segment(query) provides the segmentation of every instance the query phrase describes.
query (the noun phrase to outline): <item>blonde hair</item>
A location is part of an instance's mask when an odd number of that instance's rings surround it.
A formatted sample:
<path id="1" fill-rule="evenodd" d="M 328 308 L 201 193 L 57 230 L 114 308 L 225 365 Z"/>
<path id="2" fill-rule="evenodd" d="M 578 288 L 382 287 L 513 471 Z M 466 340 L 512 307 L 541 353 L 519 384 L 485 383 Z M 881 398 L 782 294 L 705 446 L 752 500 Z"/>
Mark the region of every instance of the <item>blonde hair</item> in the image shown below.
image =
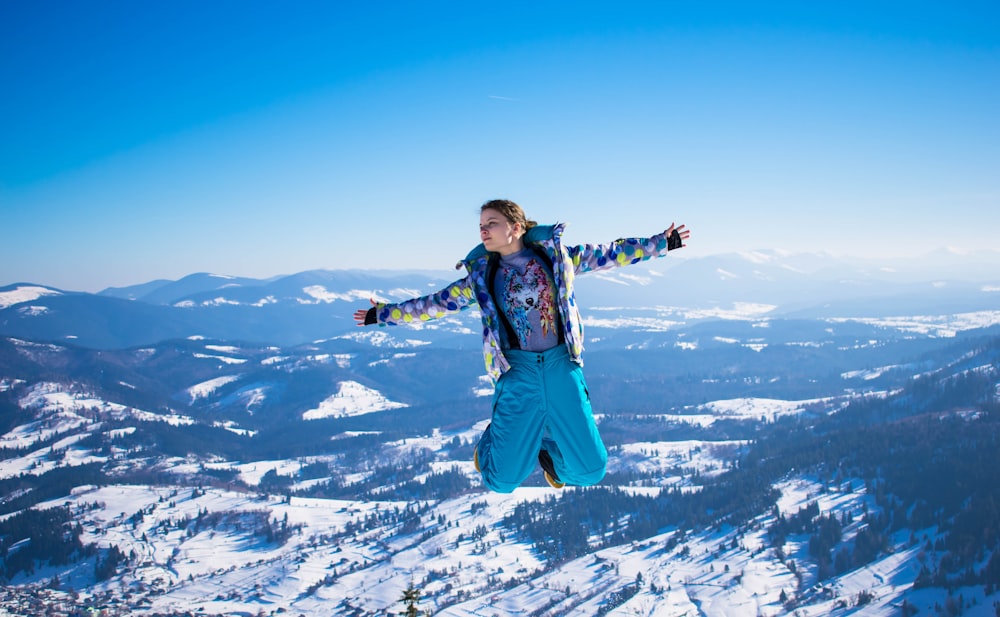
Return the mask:
<path id="1" fill-rule="evenodd" d="M 510 200 L 502 199 L 494 199 L 483 204 L 480 209 L 481 213 L 486 210 L 491 209 L 497 211 L 506 218 L 513 224 L 521 223 L 524 232 L 538 224 L 535 221 L 528 219 L 520 205 Z"/>

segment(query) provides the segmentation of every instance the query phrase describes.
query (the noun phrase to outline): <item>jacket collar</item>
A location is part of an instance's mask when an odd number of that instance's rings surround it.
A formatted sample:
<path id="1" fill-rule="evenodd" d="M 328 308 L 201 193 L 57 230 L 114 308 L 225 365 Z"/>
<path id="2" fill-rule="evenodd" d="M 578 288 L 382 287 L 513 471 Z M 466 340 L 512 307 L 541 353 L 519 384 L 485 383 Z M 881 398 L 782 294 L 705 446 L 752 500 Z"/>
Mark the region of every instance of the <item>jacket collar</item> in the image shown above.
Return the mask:
<path id="1" fill-rule="evenodd" d="M 565 226 L 565 223 L 557 223 L 553 225 L 537 225 L 528 230 L 523 237 L 524 244 L 537 244 L 551 239 L 558 240 L 561 236 Z M 465 258 L 456 265 L 456 269 L 460 269 L 463 266 L 471 270 L 474 263 L 481 259 L 487 258 L 491 253 L 485 249 L 484 245 L 480 243 L 469 252 Z"/>

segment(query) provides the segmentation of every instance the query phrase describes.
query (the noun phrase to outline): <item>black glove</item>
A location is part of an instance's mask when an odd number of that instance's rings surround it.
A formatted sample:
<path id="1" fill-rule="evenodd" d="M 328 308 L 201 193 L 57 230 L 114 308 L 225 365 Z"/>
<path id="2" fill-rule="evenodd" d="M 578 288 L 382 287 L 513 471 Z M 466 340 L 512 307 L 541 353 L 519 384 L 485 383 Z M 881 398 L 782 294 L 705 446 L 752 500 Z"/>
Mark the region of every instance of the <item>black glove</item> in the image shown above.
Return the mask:
<path id="1" fill-rule="evenodd" d="M 372 325 L 377 323 L 376 309 L 373 305 L 366 313 L 364 324 L 365 326 Z"/>
<path id="2" fill-rule="evenodd" d="M 677 249 L 682 247 L 683 243 L 679 231 L 676 229 L 674 229 L 668 238 L 668 246 L 667 244 L 668 251 Z"/>

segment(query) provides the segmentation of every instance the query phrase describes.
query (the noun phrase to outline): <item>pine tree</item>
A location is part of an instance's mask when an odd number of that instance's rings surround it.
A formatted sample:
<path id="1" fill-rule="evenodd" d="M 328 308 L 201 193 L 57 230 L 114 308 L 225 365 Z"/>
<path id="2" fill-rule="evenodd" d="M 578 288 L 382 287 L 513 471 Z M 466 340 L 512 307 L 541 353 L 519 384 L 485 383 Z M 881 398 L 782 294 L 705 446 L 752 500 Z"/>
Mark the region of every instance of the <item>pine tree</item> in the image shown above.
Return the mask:
<path id="1" fill-rule="evenodd" d="M 402 617 L 419 617 L 420 614 L 417 605 L 421 594 L 419 590 L 415 588 L 412 580 L 404 592 L 401 601 L 406 606 L 406 610 L 399 615 Z"/>

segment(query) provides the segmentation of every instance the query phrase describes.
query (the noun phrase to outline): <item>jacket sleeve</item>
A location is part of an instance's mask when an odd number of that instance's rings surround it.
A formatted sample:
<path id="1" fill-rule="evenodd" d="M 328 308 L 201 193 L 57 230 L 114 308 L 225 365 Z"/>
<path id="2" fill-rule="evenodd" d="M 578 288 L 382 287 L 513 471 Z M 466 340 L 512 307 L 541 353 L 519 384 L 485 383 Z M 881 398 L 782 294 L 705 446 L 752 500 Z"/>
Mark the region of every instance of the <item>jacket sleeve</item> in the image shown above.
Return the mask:
<path id="1" fill-rule="evenodd" d="M 470 276 L 452 283 L 441 290 L 429 295 L 408 300 L 398 303 L 377 303 L 374 307 L 378 325 L 396 325 L 430 320 L 463 310 L 476 303 L 476 297 L 471 283 Z"/>
<path id="2" fill-rule="evenodd" d="M 594 245 L 590 244 L 567 247 L 576 274 L 602 270 L 634 264 L 651 258 L 664 256 L 673 247 L 666 231 L 646 238 L 629 238 L 619 239 L 611 243 Z"/>

